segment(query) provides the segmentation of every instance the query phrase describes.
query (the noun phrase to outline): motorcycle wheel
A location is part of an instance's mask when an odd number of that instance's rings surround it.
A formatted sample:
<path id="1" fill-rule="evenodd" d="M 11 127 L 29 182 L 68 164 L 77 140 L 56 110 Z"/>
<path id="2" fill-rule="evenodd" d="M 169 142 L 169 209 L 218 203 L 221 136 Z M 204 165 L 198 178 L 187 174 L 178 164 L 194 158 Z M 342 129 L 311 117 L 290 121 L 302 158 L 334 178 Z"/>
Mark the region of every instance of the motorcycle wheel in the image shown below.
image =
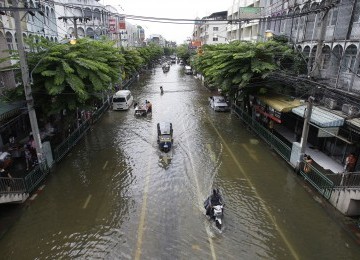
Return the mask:
<path id="1" fill-rule="evenodd" d="M 217 220 L 215 222 L 216 226 L 220 231 L 222 227 L 222 223 L 221 225 Z"/>

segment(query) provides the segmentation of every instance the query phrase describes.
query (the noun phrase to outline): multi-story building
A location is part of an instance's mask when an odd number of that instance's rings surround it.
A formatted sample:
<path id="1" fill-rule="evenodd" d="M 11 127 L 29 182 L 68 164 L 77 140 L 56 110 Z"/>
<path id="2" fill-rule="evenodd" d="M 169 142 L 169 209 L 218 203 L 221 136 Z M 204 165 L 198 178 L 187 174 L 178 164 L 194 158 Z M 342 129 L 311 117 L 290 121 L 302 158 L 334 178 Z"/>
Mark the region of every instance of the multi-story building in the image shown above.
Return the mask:
<path id="1" fill-rule="evenodd" d="M 304 55 L 308 60 L 309 74 L 313 77 L 320 79 L 329 86 L 348 92 L 360 92 L 360 0 L 327 0 L 317 1 L 291 0 L 287 1 L 283 0 L 281 1 L 263 1 L 265 6 L 264 10 L 263 17 L 269 17 L 262 20 L 261 29 L 259 33 L 264 35 L 266 30 L 270 30 L 277 34 L 287 35 L 291 40 Z"/>
<path id="2" fill-rule="evenodd" d="M 158 34 L 152 34 L 152 36 L 151 34 L 147 40 L 148 45 L 150 43 L 154 43 L 163 47 L 167 46 L 166 45 L 166 41 L 164 37 L 162 35 Z"/>
<path id="3" fill-rule="evenodd" d="M 228 23 L 227 30 L 227 37 L 230 41 L 237 40 L 256 41 L 259 35 L 258 34 L 259 19 L 261 15 L 262 5 L 261 0 L 234 0 L 232 6 L 227 10 L 228 14 L 227 19 L 234 22 Z"/>
<path id="4" fill-rule="evenodd" d="M 259 34 L 263 37 L 269 32 L 274 35 L 283 35 L 287 37 L 292 45 L 300 52 L 307 63 L 307 75 L 305 84 L 313 86 L 311 94 L 315 96 L 315 106 L 322 111 L 327 111 L 330 119 L 340 115 L 343 121 L 334 128 L 335 134 L 324 137 L 319 134 L 319 126 L 315 123 L 313 128 L 310 132 L 310 142 L 314 143 L 323 151 L 343 164 L 347 153 L 354 152 L 358 155 L 360 151 L 358 147 L 360 139 L 360 120 L 359 116 L 360 106 L 359 102 L 360 84 L 360 0 L 323 0 L 315 1 L 293 0 L 261 1 L 264 7 L 259 27 Z M 360 160 L 358 160 L 356 169 L 360 170 Z M 302 122 L 301 115 L 296 121 Z M 305 82 L 299 79 L 297 81 Z"/>
<path id="5" fill-rule="evenodd" d="M 201 43 L 197 45 L 225 43 L 228 42 L 227 33 L 227 22 L 225 21 L 227 17 L 227 11 L 223 11 L 219 12 L 213 13 L 212 14 L 201 19 L 196 19 L 193 31 L 193 37 L 192 41 Z"/>

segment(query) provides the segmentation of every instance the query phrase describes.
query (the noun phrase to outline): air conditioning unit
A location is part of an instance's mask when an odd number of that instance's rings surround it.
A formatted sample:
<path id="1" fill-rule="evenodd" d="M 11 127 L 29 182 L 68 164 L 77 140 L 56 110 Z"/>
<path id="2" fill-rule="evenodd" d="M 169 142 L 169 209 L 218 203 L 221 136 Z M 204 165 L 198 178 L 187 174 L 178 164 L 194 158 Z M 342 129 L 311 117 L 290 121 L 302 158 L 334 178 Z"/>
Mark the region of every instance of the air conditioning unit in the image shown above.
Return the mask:
<path id="1" fill-rule="evenodd" d="M 325 107 L 329 108 L 330 109 L 335 109 L 337 105 L 337 101 L 335 99 L 329 98 L 325 98 Z"/>
<path id="2" fill-rule="evenodd" d="M 342 112 L 346 114 L 347 115 L 351 116 L 355 115 L 359 113 L 359 109 L 355 106 L 348 104 L 343 104 L 342 107 Z"/>

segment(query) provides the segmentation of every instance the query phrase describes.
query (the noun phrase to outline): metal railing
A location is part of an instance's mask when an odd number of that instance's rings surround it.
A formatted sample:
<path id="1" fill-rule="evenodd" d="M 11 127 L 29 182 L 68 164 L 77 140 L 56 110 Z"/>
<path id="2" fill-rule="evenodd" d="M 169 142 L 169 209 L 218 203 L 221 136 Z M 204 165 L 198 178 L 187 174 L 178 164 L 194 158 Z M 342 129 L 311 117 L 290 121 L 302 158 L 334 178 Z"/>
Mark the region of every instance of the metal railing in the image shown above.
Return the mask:
<path id="1" fill-rule="evenodd" d="M 25 183 L 23 178 L 9 178 L 1 177 L 0 180 L 0 194 L 18 193 L 22 193 L 26 192 L 26 188 Z"/>
<path id="2" fill-rule="evenodd" d="M 349 172 L 351 173 L 333 174 L 327 174 L 326 176 L 334 183 L 334 187 L 337 188 L 360 188 L 360 173 L 355 173 Z"/>
<path id="3" fill-rule="evenodd" d="M 279 155 L 285 159 L 285 160 L 290 161 L 291 152 L 291 148 L 287 145 L 269 130 L 262 125 L 251 117 L 248 113 L 243 110 L 238 106 L 234 104 L 232 106 L 233 110 L 238 117 L 242 120 L 259 136 L 275 150 Z"/>
<path id="4" fill-rule="evenodd" d="M 330 179 L 327 176 L 311 165 L 309 164 L 307 165 L 310 170 L 308 172 L 304 172 L 304 167 L 303 167 L 306 163 L 307 162 L 303 161 L 300 168 L 300 173 L 304 178 L 307 181 L 321 194 L 327 199 L 330 199 L 332 192 L 334 188 L 334 182 Z"/>
<path id="5" fill-rule="evenodd" d="M 291 148 L 283 142 L 270 131 L 254 119 L 245 111 L 237 105 L 233 104 L 232 106 L 233 110 L 238 117 L 242 120 L 258 135 L 267 143 L 284 159 L 288 162 L 290 161 L 291 153 Z M 326 198 L 329 199 L 334 188 L 334 182 L 323 173 L 311 165 L 309 165 L 311 169 L 310 173 L 303 172 L 303 167 L 300 168 L 300 174 L 321 194 Z"/>
<path id="6" fill-rule="evenodd" d="M 31 193 L 45 178 L 50 171 L 45 162 L 41 164 L 43 165 L 38 165 L 27 175 L 26 175 L 24 179 L 26 190 L 29 193 Z"/>
<path id="7" fill-rule="evenodd" d="M 70 135 L 58 146 L 54 149 L 54 159 L 57 163 L 58 162 L 71 150 L 86 132 L 89 129 L 90 125 L 90 118 L 83 123 Z"/>
<path id="8" fill-rule="evenodd" d="M 131 78 L 123 82 L 123 84 L 122 88 L 124 89 L 128 89 L 131 84 L 137 79 L 137 75 L 133 75 Z"/>
<path id="9" fill-rule="evenodd" d="M 110 106 L 109 101 L 105 101 L 101 107 L 95 111 L 94 112 L 91 119 L 92 120 L 92 124 L 97 122 L 101 117 L 103 114 L 109 107 Z"/>

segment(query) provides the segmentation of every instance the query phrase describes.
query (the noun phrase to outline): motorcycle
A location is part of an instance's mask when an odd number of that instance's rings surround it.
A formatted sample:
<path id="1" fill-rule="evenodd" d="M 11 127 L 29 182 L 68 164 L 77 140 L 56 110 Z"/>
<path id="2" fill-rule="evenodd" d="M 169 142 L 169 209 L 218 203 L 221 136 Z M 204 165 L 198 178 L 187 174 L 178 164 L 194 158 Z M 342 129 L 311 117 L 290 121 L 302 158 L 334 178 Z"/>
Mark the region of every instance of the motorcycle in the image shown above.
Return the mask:
<path id="1" fill-rule="evenodd" d="M 162 86 L 160 86 L 160 91 L 161 95 L 164 94 L 164 91 Z"/>
<path id="2" fill-rule="evenodd" d="M 218 229 L 221 230 L 223 225 L 224 205 L 221 199 L 215 204 L 213 205 L 209 205 L 209 204 L 211 201 L 211 196 L 207 198 L 204 203 L 204 207 L 206 210 L 206 216 L 207 214 L 210 218 L 211 219 L 215 221 L 215 224 Z"/>

